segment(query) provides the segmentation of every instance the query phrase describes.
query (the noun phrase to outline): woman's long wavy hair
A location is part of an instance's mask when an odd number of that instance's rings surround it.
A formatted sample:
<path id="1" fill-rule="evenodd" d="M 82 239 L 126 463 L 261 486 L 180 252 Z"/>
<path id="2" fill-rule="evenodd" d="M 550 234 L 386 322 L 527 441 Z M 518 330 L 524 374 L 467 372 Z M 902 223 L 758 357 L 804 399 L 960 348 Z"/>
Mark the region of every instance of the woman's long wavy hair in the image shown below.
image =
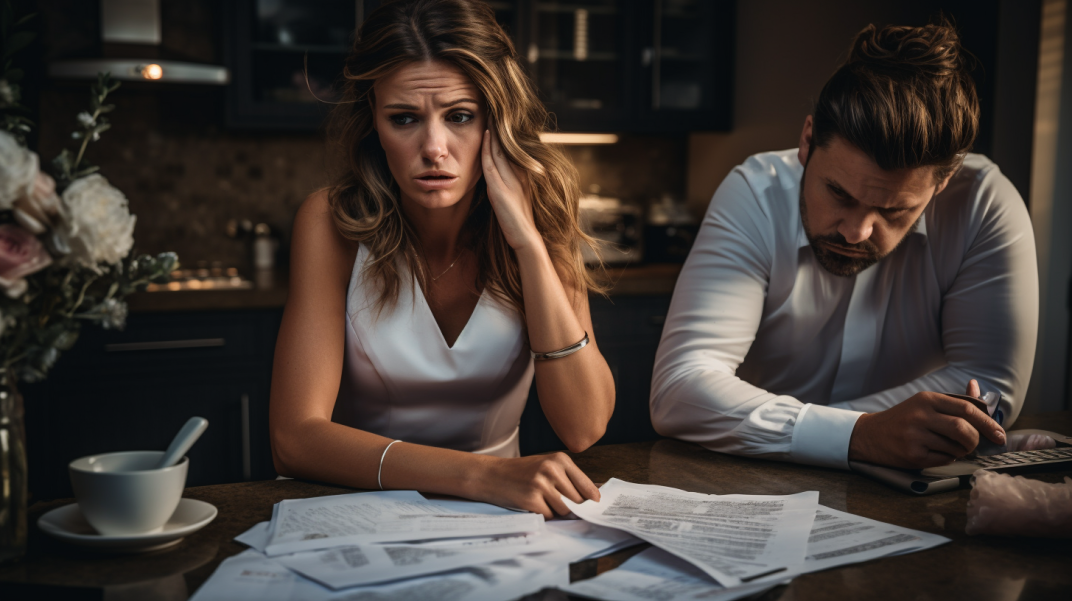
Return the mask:
<path id="1" fill-rule="evenodd" d="M 403 281 L 398 268 L 400 257 L 426 290 L 429 277 L 417 256 L 418 239 L 401 209 L 399 188 L 393 178 L 373 123 L 374 83 L 406 64 L 431 60 L 447 62 L 463 71 L 483 94 L 488 109 L 489 127 L 496 128 L 505 156 L 527 174 L 536 225 L 558 269 L 574 289 L 603 291 L 587 271 L 581 253 L 581 245 L 594 243 L 580 228 L 578 176 L 574 166 L 561 151 L 540 141 L 539 134 L 547 128 L 548 114 L 520 65 L 513 44 L 496 21 L 491 7 L 478 0 L 397 0 L 374 10 L 360 27 L 344 70 L 343 100 L 333 111 L 331 133 L 343 162 L 340 176 L 328 192 L 333 222 L 344 238 L 366 245 L 372 255 L 364 270 L 366 281 L 380 283 L 377 312 L 396 303 Z M 486 288 L 496 297 L 524 314 L 521 280 L 517 258 L 498 226 L 482 178 L 475 192 L 466 226 L 468 244 L 479 260 L 477 288 Z"/>

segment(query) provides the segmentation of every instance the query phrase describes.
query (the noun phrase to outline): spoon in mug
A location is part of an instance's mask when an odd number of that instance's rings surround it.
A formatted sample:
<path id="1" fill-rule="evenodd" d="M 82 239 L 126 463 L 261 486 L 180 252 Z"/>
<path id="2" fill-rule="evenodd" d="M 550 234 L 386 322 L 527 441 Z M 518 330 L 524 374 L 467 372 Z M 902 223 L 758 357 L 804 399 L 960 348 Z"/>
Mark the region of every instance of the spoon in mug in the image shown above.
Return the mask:
<path id="1" fill-rule="evenodd" d="M 177 464 L 208 427 L 208 421 L 201 417 L 191 417 L 177 434 L 160 460 L 155 469 L 162 469 Z"/>

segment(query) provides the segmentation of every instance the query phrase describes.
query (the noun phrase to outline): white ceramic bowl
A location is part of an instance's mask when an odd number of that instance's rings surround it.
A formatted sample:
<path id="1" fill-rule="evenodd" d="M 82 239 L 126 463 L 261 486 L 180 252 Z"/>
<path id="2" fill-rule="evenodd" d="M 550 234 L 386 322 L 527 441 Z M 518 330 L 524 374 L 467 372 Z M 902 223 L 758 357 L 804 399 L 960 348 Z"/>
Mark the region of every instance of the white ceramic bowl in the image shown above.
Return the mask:
<path id="1" fill-rule="evenodd" d="M 74 460 L 69 465 L 70 478 L 79 507 L 86 520 L 101 534 L 112 536 L 159 532 L 178 506 L 185 484 L 189 462 L 186 456 L 176 465 L 162 469 L 154 469 L 165 452 L 161 451 L 133 451 L 93 455 Z"/>

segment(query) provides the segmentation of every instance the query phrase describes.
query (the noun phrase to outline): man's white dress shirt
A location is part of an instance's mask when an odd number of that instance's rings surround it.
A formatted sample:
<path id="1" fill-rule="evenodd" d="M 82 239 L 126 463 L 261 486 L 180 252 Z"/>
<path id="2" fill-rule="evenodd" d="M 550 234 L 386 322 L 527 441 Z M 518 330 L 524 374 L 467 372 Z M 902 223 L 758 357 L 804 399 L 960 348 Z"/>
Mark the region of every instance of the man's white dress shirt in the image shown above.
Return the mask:
<path id="1" fill-rule="evenodd" d="M 977 378 L 983 391 L 1000 391 L 1009 425 L 1019 412 L 1032 370 L 1038 322 L 1038 277 L 1031 221 L 1019 193 L 993 162 L 981 155 L 969 155 L 946 189 L 929 203 L 915 233 L 890 255 L 852 278 L 830 274 L 816 261 L 800 220 L 799 200 L 802 169 L 796 149 L 755 155 L 732 171 L 715 193 L 695 243 L 679 277 L 656 358 L 650 402 L 651 418 L 658 433 L 698 443 L 713 450 L 847 469 L 849 440 L 860 412 L 880 412 L 923 390 L 963 394 L 970 379 Z"/>

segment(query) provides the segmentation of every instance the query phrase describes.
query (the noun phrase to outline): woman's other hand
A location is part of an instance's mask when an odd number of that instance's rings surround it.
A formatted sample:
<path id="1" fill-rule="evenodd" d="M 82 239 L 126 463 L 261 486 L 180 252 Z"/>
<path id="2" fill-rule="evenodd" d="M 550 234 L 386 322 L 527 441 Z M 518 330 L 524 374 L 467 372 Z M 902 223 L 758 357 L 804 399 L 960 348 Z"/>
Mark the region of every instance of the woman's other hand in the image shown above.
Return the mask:
<path id="1" fill-rule="evenodd" d="M 542 239 L 536 227 L 533 214 L 530 190 L 527 179 L 520 170 L 515 169 L 503 152 L 497 134 L 490 130 L 485 130 L 482 146 L 482 165 L 489 198 L 499 225 L 508 244 L 516 251 L 542 243 Z"/>
<path id="2" fill-rule="evenodd" d="M 501 506 L 539 513 L 548 519 L 571 513 L 561 498 L 564 496 L 577 503 L 581 503 L 588 499 L 596 501 L 600 499 L 599 490 L 565 453 L 548 454 L 509 459 L 491 458 L 485 472 L 480 475 L 477 485 L 481 489 L 470 498 Z"/>

